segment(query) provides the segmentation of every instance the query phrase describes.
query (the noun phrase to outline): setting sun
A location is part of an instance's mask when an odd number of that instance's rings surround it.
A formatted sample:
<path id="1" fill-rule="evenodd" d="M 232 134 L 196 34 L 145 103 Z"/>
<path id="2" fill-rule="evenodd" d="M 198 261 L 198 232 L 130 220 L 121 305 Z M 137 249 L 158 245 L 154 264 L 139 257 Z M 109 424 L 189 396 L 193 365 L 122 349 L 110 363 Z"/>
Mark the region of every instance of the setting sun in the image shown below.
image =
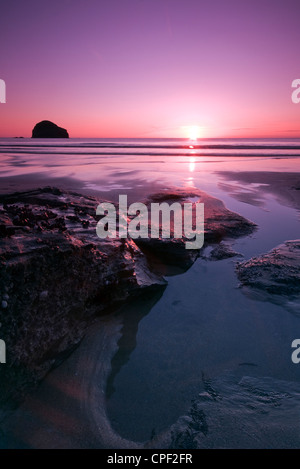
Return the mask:
<path id="1" fill-rule="evenodd" d="M 200 134 L 200 127 L 198 126 L 191 126 L 187 128 L 188 136 L 189 139 L 193 141 L 197 140 L 199 138 Z"/>

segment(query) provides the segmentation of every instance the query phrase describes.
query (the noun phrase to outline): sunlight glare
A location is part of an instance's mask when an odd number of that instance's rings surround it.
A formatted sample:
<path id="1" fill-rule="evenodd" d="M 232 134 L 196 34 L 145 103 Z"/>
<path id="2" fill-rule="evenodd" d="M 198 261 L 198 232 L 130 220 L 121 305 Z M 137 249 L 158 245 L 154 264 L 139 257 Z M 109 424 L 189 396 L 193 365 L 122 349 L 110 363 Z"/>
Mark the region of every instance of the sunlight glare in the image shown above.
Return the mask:
<path id="1" fill-rule="evenodd" d="M 188 129 L 188 136 L 191 141 L 195 141 L 199 138 L 200 132 L 200 127 L 198 126 L 190 126 Z"/>
<path id="2" fill-rule="evenodd" d="M 195 168 L 195 158 L 191 157 L 189 163 L 189 170 L 190 172 L 194 172 Z"/>

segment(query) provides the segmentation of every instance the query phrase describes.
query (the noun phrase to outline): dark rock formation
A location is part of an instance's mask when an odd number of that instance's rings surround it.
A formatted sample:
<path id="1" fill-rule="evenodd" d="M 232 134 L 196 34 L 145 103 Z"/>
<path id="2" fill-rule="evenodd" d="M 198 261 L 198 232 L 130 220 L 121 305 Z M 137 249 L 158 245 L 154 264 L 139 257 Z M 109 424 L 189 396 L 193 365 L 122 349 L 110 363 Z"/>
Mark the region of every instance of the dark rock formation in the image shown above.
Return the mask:
<path id="1" fill-rule="evenodd" d="M 221 243 L 214 248 L 210 253 L 208 259 L 214 261 L 222 260 L 238 256 L 238 257 L 242 257 L 241 253 L 236 252 L 228 245 L 221 242 Z"/>
<path id="2" fill-rule="evenodd" d="M 246 292 L 256 299 L 266 301 L 266 300 L 283 306 L 292 312 L 299 314 L 300 310 L 300 240 L 294 240 L 292 241 L 287 241 L 283 244 L 276 247 L 268 253 L 237 264 L 236 267 L 237 275 Z"/>
<path id="3" fill-rule="evenodd" d="M 36 124 L 32 131 L 32 138 L 69 138 L 69 135 L 66 129 L 60 127 L 50 121 L 45 120 Z"/>
<path id="4" fill-rule="evenodd" d="M 170 204 L 178 201 L 182 205 L 186 202 L 197 202 L 204 204 L 204 246 L 221 242 L 224 239 L 241 237 L 251 234 L 256 228 L 255 224 L 238 214 L 227 209 L 221 201 L 200 190 L 194 189 L 190 190 L 174 189 L 151 195 L 144 203 L 149 207 L 151 203 L 159 203 L 166 202 Z M 182 239 L 164 239 L 138 238 L 135 241 L 142 251 L 146 253 L 148 257 L 153 257 L 156 262 L 163 262 L 170 265 L 180 265 L 180 267 L 186 269 L 190 267 L 199 255 L 199 250 L 189 249 L 185 249 L 185 243 L 187 239 L 184 235 Z M 226 257 L 231 257 L 239 254 L 232 252 L 228 246 Z M 193 223 L 195 226 L 195 217 L 193 217 Z"/>
<path id="5" fill-rule="evenodd" d="M 65 193 L 57 189 L 45 188 L 45 189 L 14 194 L 0 197 L 0 235 L 1 239 L 0 260 L 0 291 L 2 295 L 0 307 L 1 337 L 6 342 L 7 354 L 7 363 L 5 367 L 1 367 L 0 372 L 13 370 L 14 378 L 28 380 L 28 374 L 34 379 L 42 377 L 62 354 L 80 341 L 87 326 L 95 315 L 103 314 L 144 289 L 153 288 L 163 288 L 166 283 L 163 278 L 150 271 L 145 257 L 132 240 L 100 240 L 96 234 L 96 214 L 97 200 L 91 197 L 86 197 L 73 193 Z M 5 393 L 2 387 L 2 398 Z"/>
<path id="6" fill-rule="evenodd" d="M 257 257 L 252 258 L 246 262 L 238 263 L 236 268 L 238 277 L 242 284 L 278 295 L 291 295 L 300 294 L 300 240 L 288 241 L 272 250 L 268 253 Z"/>
<path id="7" fill-rule="evenodd" d="M 95 214 L 99 201 L 95 198 L 48 187 L 45 188 L 0 196 L 0 309 L 1 339 L 5 340 L 7 351 L 7 364 L 0 367 L 2 387 L 0 402 L 13 395 L 12 389 L 18 392 L 29 382 L 38 380 L 54 365 L 61 361 L 81 340 L 87 327 L 96 316 L 116 309 L 121 304 L 142 292 L 159 292 L 167 285 L 162 275 L 166 271 L 153 268 L 153 259 L 157 259 L 162 265 L 171 264 L 182 269 L 192 265 L 199 251 L 185 249 L 185 239 L 99 239 L 96 233 L 96 226 L 100 217 Z M 153 195 L 146 203 L 165 201 L 184 201 L 194 197 L 205 204 L 205 243 L 216 243 L 224 238 L 241 236 L 253 232 L 255 225 L 242 217 L 226 209 L 221 202 L 200 191 L 189 191 L 176 190 Z"/>

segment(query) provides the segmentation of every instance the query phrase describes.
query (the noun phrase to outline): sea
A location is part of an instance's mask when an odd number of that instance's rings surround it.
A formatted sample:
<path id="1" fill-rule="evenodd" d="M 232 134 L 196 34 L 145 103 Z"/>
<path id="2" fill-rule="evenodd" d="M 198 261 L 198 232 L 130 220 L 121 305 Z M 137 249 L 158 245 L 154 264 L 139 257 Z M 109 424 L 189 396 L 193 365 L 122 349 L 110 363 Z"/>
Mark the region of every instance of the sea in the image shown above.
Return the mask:
<path id="1" fill-rule="evenodd" d="M 144 305 L 139 303 L 134 311 L 121 310 L 123 327 L 106 392 L 107 414 L 114 430 L 124 438 L 142 443 L 165 431 L 181 418 L 192 419 L 193 402 L 207 391 L 207 384 L 217 392 L 208 394 L 203 406 L 205 417 L 202 445 L 221 447 L 242 447 L 241 433 L 251 446 L 260 447 L 300 446 L 300 366 L 291 362 L 292 341 L 300 337 L 300 309 L 247 296 L 240 287 L 235 272 L 235 263 L 267 252 L 285 241 L 300 238 L 300 213 L 288 199 L 284 200 L 269 189 L 263 173 L 280 173 L 282 180 L 297 172 L 300 188 L 300 139 L 199 139 L 195 141 L 182 139 L 71 139 L 48 140 L 19 138 L 11 139 L 1 138 L 0 143 L 0 193 L 51 185 L 117 202 L 119 194 L 127 194 L 130 201 L 141 201 L 151 193 L 173 187 L 201 189 L 222 200 L 227 208 L 255 222 L 259 228 L 251 235 L 231 241 L 231 246 L 241 257 L 212 261 L 208 260 L 211 247 L 187 271 L 167 277 L 168 285 L 161 297 Z M 250 184 L 238 176 L 249 172 L 262 174 L 261 179 Z M 97 386 L 96 376 L 90 376 L 91 385 Z"/>
<path id="2" fill-rule="evenodd" d="M 78 139 L 74 138 L 62 139 L 0 138 L 0 191 L 12 191 L 40 184 L 56 183 L 65 187 L 71 187 L 91 193 L 102 193 L 114 199 L 118 192 L 126 190 L 129 196 L 141 197 L 157 187 L 174 185 L 181 186 L 192 186 L 200 176 L 201 184 L 209 182 L 208 174 L 218 169 L 266 170 L 294 171 L 299 168 L 300 138 L 296 139 L 201 139 L 195 141 L 184 139 Z M 276 166 L 274 159 L 278 160 Z"/>

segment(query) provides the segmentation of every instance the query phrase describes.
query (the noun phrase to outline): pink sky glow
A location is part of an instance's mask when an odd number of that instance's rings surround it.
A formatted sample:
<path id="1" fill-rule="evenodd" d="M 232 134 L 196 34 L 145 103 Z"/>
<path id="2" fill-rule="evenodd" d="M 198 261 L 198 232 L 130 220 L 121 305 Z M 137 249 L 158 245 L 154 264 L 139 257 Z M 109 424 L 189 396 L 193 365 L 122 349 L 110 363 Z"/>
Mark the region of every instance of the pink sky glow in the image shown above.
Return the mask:
<path id="1" fill-rule="evenodd" d="M 300 42 L 300 0 L 209 0 L 59 0 L 36 0 L 20 1 L 12 0 L 1 5 L 0 28 L 0 78 L 6 81 L 6 104 L 0 104 L 0 137 L 30 136 L 33 126 L 41 120 L 48 119 L 67 129 L 71 137 L 147 137 L 188 137 L 192 126 L 199 126 L 199 137 L 300 137 L 300 105 L 292 102 L 292 81 L 300 76 L 299 46 Z"/>

